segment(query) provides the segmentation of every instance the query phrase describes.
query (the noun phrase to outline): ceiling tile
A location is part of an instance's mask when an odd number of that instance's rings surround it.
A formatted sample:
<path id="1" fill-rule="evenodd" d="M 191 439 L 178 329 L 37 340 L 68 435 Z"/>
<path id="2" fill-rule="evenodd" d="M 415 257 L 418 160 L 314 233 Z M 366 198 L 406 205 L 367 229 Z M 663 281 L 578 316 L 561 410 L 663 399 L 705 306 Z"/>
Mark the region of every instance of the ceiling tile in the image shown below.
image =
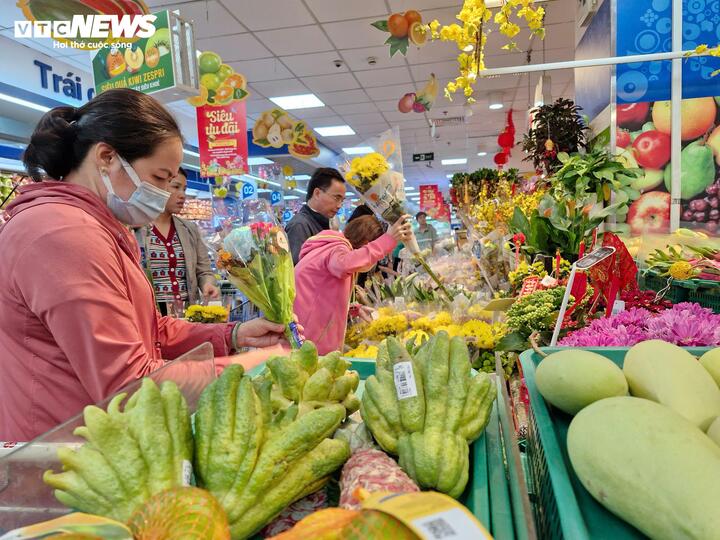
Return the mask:
<path id="1" fill-rule="evenodd" d="M 407 91 L 412 91 L 411 85 L 406 85 L 407 89 L 396 85 L 368 88 L 366 91 L 372 100 L 377 101 L 385 101 L 397 97 L 398 101 Z"/>
<path id="2" fill-rule="evenodd" d="M 374 101 L 375 104 L 381 112 L 398 111 L 398 103 L 399 99 L 394 99 L 390 100 Z"/>
<path id="3" fill-rule="evenodd" d="M 388 16 L 384 0 L 362 0 L 364 1 L 350 0 L 341 1 L 335 0 L 306 0 L 307 5 L 312 11 L 315 16 L 320 22 L 341 21 L 351 19 L 364 18 L 372 15 L 380 19 Z"/>
<path id="4" fill-rule="evenodd" d="M 324 23 L 322 26 L 332 41 L 338 49 L 344 49 L 368 47 L 381 44 L 386 40 L 389 34 L 381 31 L 370 25 L 378 19 L 375 18 L 331 23 Z"/>
<path id="5" fill-rule="evenodd" d="M 289 67 L 296 76 L 301 77 L 328 74 L 333 74 L 347 72 L 348 70 L 347 66 L 343 63 L 340 67 L 336 67 L 333 63 L 337 60 L 343 60 L 336 52 L 324 52 L 326 53 L 304 54 L 288 56 L 284 56 L 280 59 Z"/>
<path id="6" fill-rule="evenodd" d="M 441 62 L 449 61 L 455 65 L 459 51 L 455 43 L 441 42 L 436 42 L 422 48 L 411 46 L 408 50 L 407 59 L 410 64 L 424 63 Z"/>
<path id="7" fill-rule="evenodd" d="M 359 86 L 352 74 L 348 73 L 341 74 L 325 75 L 310 77 L 304 77 L 303 79 L 309 88 L 315 92 L 330 92 L 353 89 Z"/>
<path id="8" fill-rule="evenodd" d="M 407 113 L 403 113 L 396 109 L 393 111 L 383 112 L 383 115 L 388 122 L 402 122 L 412 120 L 412 119 L 423 118 L 423 115 L 418 113 L 413 112 Z"/>
<path id="9" fill-rule="evenodd" d="M 343 115 L 343 119 L 350 125 L 354 128 L 356 125 L 360 125 L 374 123 L 380 123 L 386 120 L 380 112 L 375 112 L 373 113 L 355 114 L 347 115 Z"/>
<path id="10" fill-rule="evenodd" d="M 294 76 L 278 59 L 268 58 L 267 59 L 243 61 L 239 62 L 230 62 L 229 65 L 234 68 L 237 72 L 242 73 L 250 83 L 291 78 Z"/>
<path id="11" fill-rule="evenodd" d="M 238 35 L 214 37 L 196 40 L 197 48 L 201 50 L 212 50 L 221 56 L 224 62 L 230 62 L 262 58 L 266 58 L 272 56 L 269 50 L 264 47 L 256 38 L 249 34 L 236 34 Z"/>
<path id="12" fill-rule="evenodd" d="M 340 116 L 330 114 L 333 112 L 325 108 L 318 108 L 316 109 L 309 109 L 301 111 L 297 111 L 299 116 L 303 117 L 303 119 L 308 119 L 312 127 L 323 127 L 340 125 L 344 125 L 345 121 Z M 311 111 L 316 111 L 323 114 L 317 114 L 309 117 L 306 113 Z"/>
<path id="13" fill-rule="evenodd" d="M 387 46 L 377 46 L 375 47 L 369 47 L 354 49 L 349 49 L 341 50 L 340 53 L 350 69 L 355 70 L 381 69 L 396 66 L 404 66 L 405 62 L 404 57 L 400 54 L 396 54 L 392 57 L 389 56 L 389 50 Z M 368 63 L 368 58 L 375 58 L 376 63 L 372 65 Z"/>
<path id="14" fill-rule="evenodd" d="M 433 72 L 438 78 L 453 78 L 457 76 L 458 72 L 458 68 L 455 62 L 440 62 L 438 63 L 432 63 L 411 65 L 410 70 L 413 78 L 416 82 L 421 83 L 427 81 Z"/>
<path id="15" fill-rule="evenodd" d="M 163 6 L 153 11 L 158 11 L 162 9 L 178 10 L 181 17 L 193 21 L 196 39 L 212 37 L 228 34 L 236 34 L 246 30 L 230 12 L 216 0 L 203 1 L 184 3 L 179 6 L 172 6 L 165 2 Z"/>
<path id="16" fill-rule="evenodd" d="M 227 8 L 252 31 L 281 28 L 311 24 L 315 22 L 312 16 L 300 0 L 222 0 Z M 288 43 L 294 40 L 293 32 L 287 32 Z"/>
<path id="17" fill-rule="evenodd" d="M 289 29 L 262 31 L 257 33 L 258 38 L 274 53 L 279 56 L 292 55 L 319 52 L 330 51 L 334 48 L 323 32 L 319 31 L 317 25 L 311 26 L 303 26 Z"/>
<path id="18" fill-rule="evenodd" d="M 361 103 L 342 105 L 336 105 L 332 107 L 337 113 L 341 115 L 350 114 L 356 114 L 373 112 L 377 112 L 378 109 L 374 103 L 369 102 L 367 103 Z"/>
<path id="19" fill-rule="evenodd" d="M 417 118 L 402 121 L 398 124 L 402 130 L 411 129 L 416 130 L 419 128 L 424 128 L 429 129 L 428 121 L 421 117 Z"/>
<path id="20" fill-rule="evenodd" d="M 252 88 L 256 89 L 261 95 L 268 97 L 286 96 L 291 95 L 308 93 L 308 89 L 297 79 L 284 79 L 282 80 L 251 83 Z"/>
<path id="21" fill-rule="evenodd" d="M 332 109 L 328 107 L 318 107 L 314 108 L 302 109 L 296 111 L 297 115 L 312 121 L 313 125 L 341 125 L 345 123 L 338 115 L 334 113 Z"/>
<path id="22" fill-rule="evenodd" d="M 260 113 L 278 107 L 273 103 L 266 99 L 248 99 L 246 103 L 247 111 L 249 115 L 257 115 Z"/>
<path id="23" fill-rule="evenodd" d="M 352 126 L 359 135 L 366 137 L 370 137 L 378 134 L 388 129 L 389 125 L 387 122 L 374 122 L 376 123 L 364 124 L 365 125 Z"/>
<path id="24" fill-rule="evenodd" d="M 318 97 L 326 104 L 331 106 L 345 104 L 352 104 L 366 102 L 370 100 L 364 91 L 360 89 L 352 90 L 334 92 L 318 93 Z"/>
<path id="25" fill-rule="evenodd" d="M 408 68 L 404 66 L 392 68 L 363 71 L 354 72 L 356 76 L 364 88 L 369 88 L 381 86 L 396 85 L 406 85 L 412 88 L 412 80 Z"/>
<path id="26" fill-rule="evenodd" d="M 403 12 L 410 9 L 421 10 L 443 7 L 448 7 L 457 6 L 459 11 L 461 2 L 457 0 L 389 0 L 390 9 L 394 12 Z M 423 18 L 428 23 L 430 19 L 424 16 Z"/>

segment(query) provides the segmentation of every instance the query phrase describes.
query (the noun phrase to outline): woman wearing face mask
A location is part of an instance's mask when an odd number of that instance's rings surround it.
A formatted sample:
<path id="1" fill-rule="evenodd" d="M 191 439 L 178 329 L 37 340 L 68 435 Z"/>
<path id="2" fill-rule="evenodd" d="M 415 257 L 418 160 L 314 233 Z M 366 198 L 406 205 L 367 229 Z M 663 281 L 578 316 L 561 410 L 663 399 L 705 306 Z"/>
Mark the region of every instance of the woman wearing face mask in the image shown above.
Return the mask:
<path id="1" fill-rule="evenodd" d="M 306 338 L 314 342 L 320 355 L 341 349 L 344 340 L 352 290 L 357 273 L 369 271 L 376 263 L 392 252 L 398 242 L 407 239 L 412 231 L 407 215 L 401 218 L 384 233 L 381 223 L 373 215 L 366 215 L 348 222 L 343 232 L 325 231 L 307 240 L 302 246 L 299 263 L 295 268 L 296 289 L 295 312 L 305 328 Z"/>
<path id="2" fill-rule="evenodd" d="M 38 124 L 22 159 L 36 183 L 25 187 L 7 209 L 8 220 L 0 229 L 0 368 L 0 440 L 29 440 L 81 411 L 84 406 L 103 399 L 124 385 L 161 367 L 167 359 L 172 359 L 203 343 L 211 342 L 217 357 L 243 347 L 269 347 L 280 343 L 283 327 L 261 319 L 242 325 L 196 325 L 157 315 L 151 287 L 139 263 L 139 248 L 127 226 L 144 226 L 162 214 L 168 199 L 167 185 L 177 174 L 183 155 L 180 129 L 171 115 L 154 99 L 135 90 L 108 90 L 80 108 L 60 107 L 47 112 Z"/>
<path id="3" fill-rule="evenodd" d="M 142 263 L 154 287 L 156 301 L 161 314 L 168 315 L 168 306 L 175 306 L 177 313 L 181 313 L 186 304 L 198 304 L 201 300 L 200 293 L 205 300 L 215 300 L 220 298 L 220 291 L 216 284 L 215 276 L 211 269 L 208 249 L 196 224 L 182 219 L 177 216 L 183 210 L 187 185 L 187 173 L 181 167 L 177 176 L 170 181 L 168 188 L 170 195 L 164 211 L 153 223 L 136 231 L 136 237 L 141 248 Z"/>

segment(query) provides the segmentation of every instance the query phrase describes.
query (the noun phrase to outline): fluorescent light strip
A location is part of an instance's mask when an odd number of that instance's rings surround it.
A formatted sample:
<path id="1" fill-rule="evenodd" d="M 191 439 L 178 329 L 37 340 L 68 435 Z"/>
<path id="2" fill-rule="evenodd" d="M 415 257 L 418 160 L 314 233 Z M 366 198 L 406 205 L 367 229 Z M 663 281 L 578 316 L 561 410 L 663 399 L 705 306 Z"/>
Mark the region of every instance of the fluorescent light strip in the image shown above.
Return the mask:
<path id="1" fill-rule="evenodd" d="M 249 165 L 267 165 L 275 163 L 273 161 L 263 157 L 249 157 L 247 161 L 248 166 Z"/>
<path id="2" fill-rule="evenodd" d="M 14 97 L 6 94 L 0 93 L 0 100 L 6 101 L 15 104 L 19 105 L 42 112 L 46 112 L 50 110 L 50 107 L 48 107 L 32 102 L 19 98 Z"/>
<path id="3" fill-rule="evenodd" d="M 343 152 L 349 155 L 354 155 L 367 154 L 373 152 L 373 148 L 368 146 L 361 146 L 357 147 L 342 148 Z"/>
<path id="4" fill-rule="evenodd" d="M 410 191 L 414 191 L 417 189 L 413 186 L 405 186 L 404 189 L 406 192 Z"/>
<path id="5" fill-rule="evenodd" d="M 186 149 L 183 149 L 183 152 L 188 155 L 196 157 L 198 157 L 201 155 L 197 152 Z"/>
<path id="6" fill-rule="evenodd" d="M 295 195 L 287 195 L 283 197 L 285 198 L 283 199 L 288 200 L 295 200 L 299 199 L 299 197 Z"/>
<path id="7" fill-rule="evenodd" d="M 487 156 L 488 153 L 484 151 L 480 151 L 482 152 L 478 152 L 477 155 L 481 157 L 486 156 Z"/>
<path id="8" fill-rule="evenodd" d="M 300 94 L 302 95 L 281 96 L 268 98 L 274 103 L 285 110 L 301 109 L 308 108 L 323 107 L 326 105 L 318 98 L 313 94 Z"/>
<path id="9" fill-rule="evenodd" d="M 467 158 L 452 158 L 448 159 L 445 159 L 441 160 L 441 164 L 444 165 L 462 165 L 467 163 Z"/>
<path id="10" fill-rule="evenodd" d="M 200 170 L 199 166 L 186 163 L 183 162 L 182 165 L 183 167 L 188 168 L 199 171 Z"/>
<path id="11" fill-rule="evenodd" d="M 272 190 L 266 189 L 257 189 L 257 193 L 272 193 Z"/>
<path id="12" fill-rule="evenodd" d="M 291 177 L 295 180 L 310 180 L 311 178 L 311 176 L 310 175 L 302 174 L 300 175 L 295 175 Z"/>
<path id="13" fill-rule="evenodd" d="M 340 125 L 336 126 L 317 127 L 313 129 L 320 135 L 325 137 L 344 136 L 351 135 L 355 135 L 355 131 L 348 125 Z"/>
<path id="14" fill-rule="evenodd" d="M 446 178 L 450 179 L 455 175 L 453 174 L 448 174 L 447 173 Z"/>

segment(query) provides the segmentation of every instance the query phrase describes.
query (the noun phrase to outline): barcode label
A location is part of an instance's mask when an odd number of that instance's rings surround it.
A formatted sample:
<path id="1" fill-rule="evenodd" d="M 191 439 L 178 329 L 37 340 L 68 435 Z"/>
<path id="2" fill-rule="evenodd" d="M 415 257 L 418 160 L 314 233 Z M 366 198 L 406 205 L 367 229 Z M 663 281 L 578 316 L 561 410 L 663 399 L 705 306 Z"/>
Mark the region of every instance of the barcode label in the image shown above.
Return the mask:
<path id="1" fill-rule="evenodd" d="M 183 486 L 190 486 L 192 477 L 192 466 L 191 462 L 187 460 L 183 460 L 182 465 L 182 478 Z"/>
<path id="2" fill-rule="evenodd" d="M 398 400 L 400 400 L 417 396 L 417 389 L 412 364 L 409 360 L 404 362 L 399 362 L 393 366 L 394 377 L 394 381 Z"/>
<path id="3" fill-rule="evenodd" d="M 449 510 L 427 516 L 415 520 L 411 523 L 423 533 L 423 538 L 427 540 L 479 540 L 492 538 L 486 531 L 481 528 L 460 508 L 454 508 Z"/>

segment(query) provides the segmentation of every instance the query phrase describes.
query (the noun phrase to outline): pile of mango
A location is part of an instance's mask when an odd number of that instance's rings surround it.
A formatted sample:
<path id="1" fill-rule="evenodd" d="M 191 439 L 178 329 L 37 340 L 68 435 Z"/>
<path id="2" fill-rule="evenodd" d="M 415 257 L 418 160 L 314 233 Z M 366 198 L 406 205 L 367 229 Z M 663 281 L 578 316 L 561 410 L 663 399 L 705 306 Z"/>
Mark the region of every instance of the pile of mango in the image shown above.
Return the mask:
<path id="1" fill-rule="evenodd" d="M 367 379 L 360 409 L 363 419 L 377 441 L 386 452 L 399 456 L 399 465 L 421 488 L 439 491 L 456 498 L 461 495 L 468 481 L 469 469 L 469 444 L 478 438 L 487 424 L 497 390 L 487 373 L 481 372 L 473 376 L 467 346 L 462 337 L 449 338 L 447 332 L 441 331 L 420 347 L 413 356 L 396 338 L 390 337 L 380 344 L 375 375 Z"/>
<path id="2" fill-rule="evenodd" d="M 716 511 L 720 496 L 720 349 L 713 349 L 698 359 L 682 348 L 659 340 L 638 343 L 626 353 L 622 368 L 603 356 L 585 350 L 566 350 L 551 354 L 540 362 L 535 373 L 538 389 L 548 403 L 574 416 L 568 430 L 567 447 L 571 463 L 582 484 L 601 504 L 651 538 L 673 540 L 681 538 L 705 539 L 720 538 L 720 513 Z"/>

